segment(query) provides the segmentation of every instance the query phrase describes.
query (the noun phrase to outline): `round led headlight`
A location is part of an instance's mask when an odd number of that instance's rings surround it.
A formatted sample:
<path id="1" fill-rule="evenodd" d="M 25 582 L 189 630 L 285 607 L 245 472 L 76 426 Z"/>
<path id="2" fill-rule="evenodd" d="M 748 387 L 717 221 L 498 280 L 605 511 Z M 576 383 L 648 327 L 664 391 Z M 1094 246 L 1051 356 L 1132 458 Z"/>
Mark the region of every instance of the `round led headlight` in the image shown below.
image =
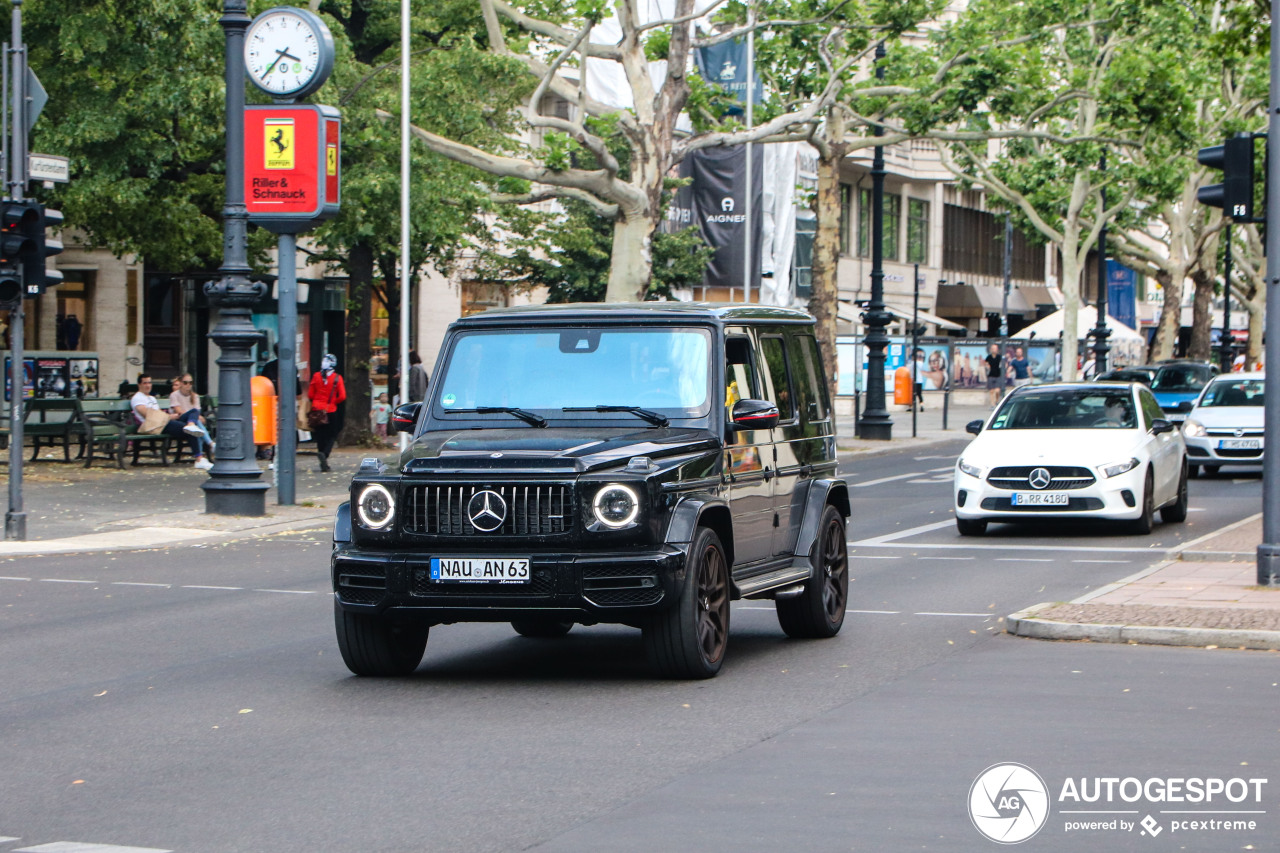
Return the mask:
<path id="1" fill-rule="evenodd" d="M 367 486 L 361 491 L 357 500 L 357 514 L 362 524 L 368 528 L 375 530 L 380 530 L 388 526 L 394 517 L 395 503 L 393 496 L 387 488 L 380 484 L 372 484 Z"/>
<path id="2" fill-rule="evenodd" d="M 639 501 L 637 493 L 631 487 L 620 484 L 609 484 L 600 489 L 596 494 L 592 506 L 595 517 L 605 527 L 616 529 L 624 527 L 635 521 L 639 511 Z"/>

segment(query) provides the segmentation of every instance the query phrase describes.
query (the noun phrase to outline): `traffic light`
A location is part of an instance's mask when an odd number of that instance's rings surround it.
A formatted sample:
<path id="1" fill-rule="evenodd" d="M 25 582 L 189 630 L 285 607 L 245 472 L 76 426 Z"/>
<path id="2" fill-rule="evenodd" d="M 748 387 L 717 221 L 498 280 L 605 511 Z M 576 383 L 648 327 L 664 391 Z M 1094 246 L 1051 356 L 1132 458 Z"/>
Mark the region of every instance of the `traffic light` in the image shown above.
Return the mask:
<path id="1" fill-rule="evenodd" d="M 1223 183 L 1198 187 L 1197 198 L 1203 204 L 1223 209 L 1225 215 L 1238 222 L 1253 221 L 1254 145 L 1251 134 L 1242 134 L 1225 140 L 1223 145 L 1208 147 L 1199 150 L 1197 159 L 1200 164 L 1223 171 Z"/>
<path id="2" fill-rule="evenodd" d="M 48 238 L 48 229 L 60 227 L 64 218 L 59 211 L 45 208 L 42 204 L 31 200 L 4 200 L 0 220 L 0 301 L 11 301 L 16 298 L 10 292 L 13 288 L 12 282 L 17 278 L 23 296 L 33 298 L 42 294 L 46 288 L 60 284 L 64 278 L 59 271 L 47 269 L 47 257 L 61 253 L 63 249 L 61 241 Z"/>

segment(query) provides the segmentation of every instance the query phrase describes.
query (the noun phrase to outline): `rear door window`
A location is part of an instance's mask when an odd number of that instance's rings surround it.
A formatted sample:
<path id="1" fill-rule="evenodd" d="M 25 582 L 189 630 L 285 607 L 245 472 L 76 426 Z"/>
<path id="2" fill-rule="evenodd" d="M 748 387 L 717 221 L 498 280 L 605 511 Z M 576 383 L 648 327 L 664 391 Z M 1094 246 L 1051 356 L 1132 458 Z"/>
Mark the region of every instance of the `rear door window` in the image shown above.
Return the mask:
<path id="1" fill-rule="evenodd" d="M 764 362 L 764 369 L 768 380 L 767 399 L 776 404 L 780 415 L 780 423 L 794 422 L 796 418 L 796 399 L 789 369 L 785 341 L 781 335 L 767 334 L 761 337 L 761 350 Z"/>

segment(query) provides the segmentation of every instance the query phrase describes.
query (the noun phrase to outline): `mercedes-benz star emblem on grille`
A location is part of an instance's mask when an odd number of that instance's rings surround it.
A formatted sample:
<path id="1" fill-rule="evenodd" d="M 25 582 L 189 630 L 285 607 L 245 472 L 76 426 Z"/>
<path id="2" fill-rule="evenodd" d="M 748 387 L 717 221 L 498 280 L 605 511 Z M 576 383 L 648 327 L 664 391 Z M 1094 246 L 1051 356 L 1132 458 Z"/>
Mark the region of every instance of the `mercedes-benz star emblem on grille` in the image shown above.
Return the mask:
<path id="1" fill-rule="evenodd" d="M 1042 467 L 1032 469 L 1028 477 L 1028 482 L 1031 487 L 1038 490 L 1046 488 L 1051 483 L 1051 475 L 1049 471 Z"/>
<path id="2" fill-rule="evenodd" d="M 491 532 L 498 529 L 506 519 L 507 509 L 506 503 L 502 496 L 492 490 L 483 490 L 475 493 L 468 503 L 468 516 L 474 528 L 483 532 Z"/>
<path id="3" fill-rule="evenodd" d="M 1242 437 L 1245 433 L 1244 429 L 1236 428 L 1233 434 L 1237 437 Z"/>

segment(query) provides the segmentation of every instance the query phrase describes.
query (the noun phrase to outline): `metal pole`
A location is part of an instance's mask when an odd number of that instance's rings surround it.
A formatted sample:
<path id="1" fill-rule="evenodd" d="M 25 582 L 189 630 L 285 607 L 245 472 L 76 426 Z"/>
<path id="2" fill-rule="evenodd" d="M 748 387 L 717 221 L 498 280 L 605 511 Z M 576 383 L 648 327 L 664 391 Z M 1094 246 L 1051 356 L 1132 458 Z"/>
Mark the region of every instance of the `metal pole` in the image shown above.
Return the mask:
<path id="1" fill-rule="evenodd" d="M 1270 81 L 1267 172 L 1266 246 L 1267 264 L 1267 300 L 1270 307 L 1265 316 L 1265 365 L 1268 369 L 1265 381 L 1264 441 L 1274 447 L 1280 439 L 1280 368 L 1280 310 L 1275 310 L 1280 304 L 1280 147 L 1280 69 L 1280 27 L 1272 25 L 1270 36 Z M 1259 585 L 1280 585 L 1280 453 L 1263 454 L 1263 538 L 1257 550 L 1257 581 Z M 1271 0 L 1271 21 L 1280 20 L 1280 0 Z"/>
<path id="2" fill-rule="evenodd" d="M 1004 240 L 1002 265 L 1003 279 L 1003 296 L 1000 328 L 999 332 L 1001 339 L 1008 336 L 1008 305 L 1011 289 L 1012 253 L 1013 227 L 1011 213 L 1007 213 L 1005 219 Z"/>
<path id="3" fill-rule="evenodd" d="M 410 12 L 410 0 L 401 0 L 401 197 L 400 274 L 399 385 L 399 400 L 402 405 L 409 402 L 409 363 L 410 289 L 409 284 L 411 265 L 409 244 L 410 240 Z M 403 432 L 398 432 L 398 446 L 402 452 L 408 447 L 409 435 Z"/>
<path id="4" fill-rule="evenodd" d="M 1107 324 L 1108 300 L 1108 282 L 1106 253 L 1107 229 L 1105 218 L 1100 231 L 1097 249 L 1098 259 L 1098 289 L 1096 301 L 1096 310 L 1097 314 L 1094 332 L 1094 377 L 1107 370 L 1107 355 L 1110 349 L 1106 339 L 1110 334 Z M 1106 191 L 1105 183 L 1101 189 L 1100 203 L 1101 207 L 1100 215 L 1104 215 L 1106 203 Z M 1106 154 L 1104 149 L 1100 159 L 1099 168 L 1105 180 L 1106 166 Z"/>
<path id="5" fill-rule="evenodd" d="M 916 351 L 918 347 L 918 335 L 919 291 L 920 287 L 919 272 L 919 265 L 915 263 L 914 268 L 913 308 L 911 338 L 912 342 L 911 350 L 912 378 L 912 438 L 917 437 L 917 410 L 916 389 L 920 382 L 918 374 L 918 362 L 916 358 Z"/>
<path id="6" fill-rule="evenodd" d="M 751 282 L 755 261 L 753 254 L 755 249 L 752 230 L 754 189 L 753 144 L 747 141 L 745 154 L 746 170 L 745 186 L 744 253 L 745 260 L 743 280 L 744 292 L 744 303 L 751 303 Z M 754 43 L 754 29 L 748 32 L 746 108 L 745 106 L 746 127 L 749 131 L 753 125 Z"/>
<path id="7" fill-rule="evenodd" d="M 865 340 L 868 351 L 868 372 L 866 408 L 859 423 L 860 438 L 875 440 L 891 440 L 892 420 L 885 406 L 885 351 L 889 342 L 885 329 L 892 318 L 885 308 L 883 286 L 883 209 L 885 169 L 883 147 L 878 145 L 875 149 L 871 173 L 873 181 L 871 300 L 862 318 L 867 329 Z M 877 45 L 875 53 L 877 80 L 883 80 L 885 71 L 882 62 L 887 53 L 882 41 Z M 873 134 L 878 137 L 883 135 L 883 125 L 877 124 Z"/>
<path id="8" fill-rule="evenodd" d="M 1221 369 L 1223 373 L 1230 372 L 1232 368 L 1232 342 L 1230 338 L 1230 284 L 1232 272 L 1232 221 L 1228 219 L 1225 226 L 1225 253 L 1223 294 L 1224 300 L 1222 329 L 1220 343 L 1220 353 Z"/>
<path id="9" fill-rule="evenodd" d="M 251 309 L 266 293 L 263 283 L 249 281 L 247 225 L 249 216 L 244 202 L 244 79 L 243 48 L 245 32 L 250 22 L 246 0 L 224 0 L 221 21 L 225 35 L 225 75 L 226 169 L 222 278 L 204 285 L 211 306 L 219 310 L 219 318 L 210 335 L 219 348 L 217 461 L 203 485 L 206 513 L 254 516 L 264 515 L 267 484 L 261 481 L 261 472 L 254 458 L 251 400 L 252 348 L 261 338 L 251 321 Z"/>
<path id="10" fill-rule="evenodd" d="M 277 291 L 279 339 L 277 382 L 278 417 L 278 438 L 276 459 L 277 501 L 278 505 L 293 505 L 295 501 L 295 483 L 297 438 L 296 425 L 296 398 L 297 386 L 296 347 L 298 318 L 297 303 L 296 234 L 289 233 L 278 235 L 278 268 Z"/>
<path id="11" fill-rule="evenodd" d="M 24 356 L 25 312 L 24 299 L 20 295 L 10 313 L 10 349 L 11 365 L 9 505 L 5 518 L 5 539 L 26 540 L 26 517 L 23 498 L 24 400 L 25 372 Z M 23 81 L 25 77 L 21 14 L 21 0 L 13 0 L 10 81 L 12 85 L 11 98 L 12 122 L 11 129 L 9 195 L 17 201 L 23 198 L 25 183 L 22 179 L 24 171 L 19 162 L 25 128 L 24 113 L 25 106 Z"/>

